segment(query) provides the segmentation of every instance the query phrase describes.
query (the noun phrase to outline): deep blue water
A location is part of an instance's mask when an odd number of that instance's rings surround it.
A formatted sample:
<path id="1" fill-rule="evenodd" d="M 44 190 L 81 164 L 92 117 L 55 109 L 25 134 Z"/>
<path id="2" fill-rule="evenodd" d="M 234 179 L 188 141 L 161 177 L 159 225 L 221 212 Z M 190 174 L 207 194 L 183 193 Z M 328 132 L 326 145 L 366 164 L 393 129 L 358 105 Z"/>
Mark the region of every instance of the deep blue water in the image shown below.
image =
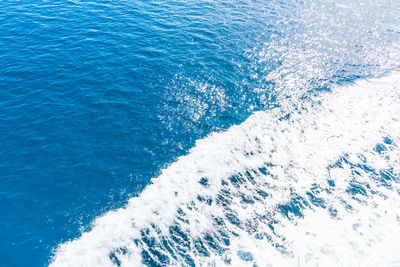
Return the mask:
<path id="1" fill-rule="evenodd" d="M 242 123 L 253 111 L 269 109 L 279 105 L 279 98 L 291 96 L 285 79 L 299 68 L 300 76 L 294 78 L 295 84 L 302 85 L 301 95 L 329 89 L 331 85 L 344 83 L 398 69 L 398 63 L 388 47 L 399 41 L 398 22 L 390 11 L 393 7 L 382 5 L 382 12 L 387 12 L 387 21 L 367 24 L 367 14 L 375 14 L 375 8 L 361 10 L 360 16 L 347 21 L 348 14 L 341 15 L 326 40 L 314 41 L 313 33 L 326 25 L 310 24 L 302 18 L 304 10 L 318 10 L 318 1 L 314 6 L 302 1 L 174 1 L 104 0 L 94 1 L 16 1 L 2 0 L 0 4 L 0 217 L 1 226 L 0 266 L 42 266 L 48 264 L 54 249 L 62 242 L 78 237 L 83 229 L 89 229 L 91 220 L 107 211 L 123 206 L 130 197 L 138 195 L 151 179 L 159 174 L 161 169 L 189 150 L 196 141 L 211 132 L 223 130 L 234 124 Z M 325 52 L 311 58 L 318 68 L 319 74 L 304 74 L 304 61 L 309 62 L 310 58 L 299 57 L 288 64 L 285 53 L 294 47 L 300 51 Z M 331 17 L 335 11 L 335 3 L 330 3 L 322 9 Z M 275 71 L 280 74 L 274 78 L 267 76 Z M 266 58 L 261 53 L 271 53 Z"/>

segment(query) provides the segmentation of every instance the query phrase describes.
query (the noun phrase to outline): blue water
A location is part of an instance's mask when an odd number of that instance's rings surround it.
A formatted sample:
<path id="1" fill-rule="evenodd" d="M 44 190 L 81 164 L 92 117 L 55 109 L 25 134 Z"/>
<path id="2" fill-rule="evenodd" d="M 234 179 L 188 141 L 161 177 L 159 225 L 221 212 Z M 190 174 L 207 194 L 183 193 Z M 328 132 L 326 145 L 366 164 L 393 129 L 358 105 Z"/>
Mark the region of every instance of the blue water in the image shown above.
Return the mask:
<path id="1" fill-rule="evenodd" d="M 90 221 L 107 211 L 122 207 L 128 199 L 139 194 L 164 167 L 189 151 L 196 141 L 211 133 L 242 122 L 255 111 L 269 109 L 279 106 L 281 98 L 293 97 L 291 91 L 304 98 L 316 92 L 329 90 L 331 86 L 377 75 L 399 69 L 399 21 L 395 15 L 400 9 L 397 3 L 386 1 L 381 6 L 358 8 L 357 1 L 352 1 L 351 12 L 339 14 L 337 20 L 308 23 L 302 13 L 323 10 L 328 17 L 334 17 L 336 6 L 334 2 L 272 1 L 245 0 L 241 1 L 161 1 L 118 0 L 80 1 L 12 1 L 0 1 L 0 241 L 0 266 L 42 266 L 48 264 L 55 248 L 61 243 L 80 236 L 81 231 L 90 229 Z M 301 51 L 322 52 L 312 57 L 286 58 L 286 53 L 293 48 Z M 313 38 L 315 32 L 327 26 L 329 34 L 325 40 Z M 302 88 L 299 92 L 288 88 L 288 77 L 294 73 L 293 82 Z M 307 62 L 319 71 L 311 72 L 305 68 Z M 269 73 L 279 73 L 271 78 Z M 353 11 L 360 15 L 352 17 Z M 379 11 L 387 17 L 378 16 Z"/>

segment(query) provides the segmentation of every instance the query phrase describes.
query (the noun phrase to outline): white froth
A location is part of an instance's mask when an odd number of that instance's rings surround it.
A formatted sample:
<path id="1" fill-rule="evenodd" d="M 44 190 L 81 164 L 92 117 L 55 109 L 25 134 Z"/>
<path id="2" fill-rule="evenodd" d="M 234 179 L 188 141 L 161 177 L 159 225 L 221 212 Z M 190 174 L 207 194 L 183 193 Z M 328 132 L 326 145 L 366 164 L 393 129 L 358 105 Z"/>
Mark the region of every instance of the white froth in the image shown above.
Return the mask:
<path id="1" fill-rule="evenodd" d="M 53 258 L 52 266 L 138 266 L 151 262 L 161 265 L 183 265 L 218 266 L 230 264 L 234 266 L 291 266 L 298 265 L 315 266 L 359 266 L 400 265 L 400 248 L 396 242 L 400 237 L 400 198 L 399 194 L 400 152 L 400 73 L 393 73 L 382 78 L 359 81 L 355 85 L 339 87 L 303 103 L 289 103 L 283 108 L 254 113 L 243 123 L 220 133 L 214 133 L 199 141 L 188 155 L 181 157 L 167 168 L 137 197 L 131 199 L 126 207 L 106 214 L 96 219 L 90 232 L 83 233 L 80 238 L 60 245 Z M 380 145 L 384 147 L 380 153 L 376 147 Z"/>

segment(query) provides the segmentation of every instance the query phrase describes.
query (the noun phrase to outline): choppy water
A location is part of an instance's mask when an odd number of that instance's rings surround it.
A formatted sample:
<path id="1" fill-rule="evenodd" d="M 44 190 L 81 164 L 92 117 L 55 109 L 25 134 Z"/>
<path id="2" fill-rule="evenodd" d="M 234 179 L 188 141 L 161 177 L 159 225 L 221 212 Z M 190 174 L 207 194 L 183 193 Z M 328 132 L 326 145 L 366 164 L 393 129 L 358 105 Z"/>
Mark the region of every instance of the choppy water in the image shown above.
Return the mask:
<path id="1" fill-rule="evenodd" d="M 396 1 L 150 1 L 1 1 L 0 6 L 0 149 L 1 195 L 0 208 L 2 225 L 0 255 L 4 266 L 42 266 L 50 263 L 54 266 L 224 266 L 290 266 L 294 265 L 353 266 L 399 266 L 400 204 L 400 133 L 400 3 Z"/>

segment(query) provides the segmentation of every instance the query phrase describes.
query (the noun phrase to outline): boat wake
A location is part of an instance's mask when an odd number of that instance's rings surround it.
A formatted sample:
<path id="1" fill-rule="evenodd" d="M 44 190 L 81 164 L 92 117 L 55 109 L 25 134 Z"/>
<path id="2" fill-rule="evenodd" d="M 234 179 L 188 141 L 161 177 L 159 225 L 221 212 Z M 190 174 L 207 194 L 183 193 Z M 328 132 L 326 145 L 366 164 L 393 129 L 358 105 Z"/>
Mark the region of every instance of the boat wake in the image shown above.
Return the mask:
<path id="1" fill-rule="evenodd" d="M 224 266 L 271 266 L 313 265 L 332 266 L 344 265 L 371 266 L 400 264 L 400 250 L 397 242 L 400 238 L 400 73 L 392 73 L 380 78 L 361 80 L 351 85 L 336 87 L 302 102 L 289 99 L 278 108 L 254 113 L 246 121 L 223 132 L 213 133 L 196 143 L 189 153 L 169 166 L 137 197 L 131 199 L 126 207 L 105 214 L 94 221 L 92 229 L 75 240 L 61 244 L 55 252 L 51 266 L 176 266 Z"/>

